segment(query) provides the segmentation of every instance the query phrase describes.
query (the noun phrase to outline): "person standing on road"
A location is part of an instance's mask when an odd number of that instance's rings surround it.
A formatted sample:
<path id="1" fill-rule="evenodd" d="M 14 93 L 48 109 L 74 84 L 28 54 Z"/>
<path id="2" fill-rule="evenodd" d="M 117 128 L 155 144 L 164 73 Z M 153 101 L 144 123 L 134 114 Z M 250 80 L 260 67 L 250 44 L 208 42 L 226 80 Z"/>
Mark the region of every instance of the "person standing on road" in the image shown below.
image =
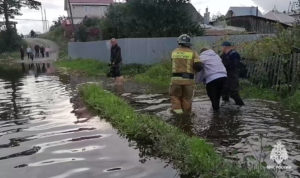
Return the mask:
<path id="1" fill-rule="evenodd" d="M 178 42 L 179 47 L 174 50 L 171 57 L 172 61 L 172 75 L 170 89 L 170 93 L 172 108 L 172 112 L 176 114 L 190 114 L 192 109 L 192 100 L 194 93 L 195 85 L 194 76 L 195 72 L 199 72 L 202 68 L 202 64 L 200 61 L 199 56 L 196 52 L 191 49 L 191 38 L 188 34 L 184 34 L 178 37 L 177 44 Z"/>
<path id="2" fill-rule="evenodd" d="M 46 47 L 45 50 L 46 57 L 49 57 L 50 55 L 50 48 Z"/>
<path id="3" fill-rule="evenodd" d="M 28 60 L 31 58 L 32 50 L 30 46 L 28 46 L 26 50 L 28 58 Z"/>
<path id="4" fill-rule="evenodd" d="M 200 60 L 203 64 L 203 70 L 196 75 L 196 82 L 199 83 L 203 82 L 206 86 L 207 93 L 211 101 L 212 105 L 214 111 L 218 111 L 220 107 L 220 101 L 222 94 L 224 85 L 226 81 L 227 77 L 227 72 L 225 67 L 222 62 L 222 60 L 218 54 L 214 51 L 210 49 L 204 48 L 200 51 Z"/>
<path id="5" fill-rule="evenodd" d="M 20 48 L 20 54 L 21 60 L 24 60 L 25 52 L 24 47 L 22 45 Z"/>
<path id="6" fill-rule="evenodd" d="M 43 59 L 45 56 L 45 47 L 43 46 L 40 47 L 40 52 L 42 56 Z"/>
<path id="7" fill-rule="evenodd" d="M 38 58 L 40 54 L 40 46 L 39 45 L 35 45 L 34 47 L 35 53 L 35 57 Z"/>
<path id="8" fill-rule="evenodd" d="M 221 57 L 222 57 L 222 61 L 224 65 L 226 68 L 228 77 L 225 83 L 224 88 L 223 95 L 223 99 L 225 102 L 229 102 L 229 97 L 233 98 L 236 104 L 237 105 L 241 106 L 245 105 L 239 94 L 239 64 L 241 59 L 239 54 L 238 52 L 234 50 L 234 48 L 230 42 L 227 41 L 222 44 L 222 49 L 223 53 Z"/>
<path id="9" fill-rule="evenodd" d="M 115 77 L 115 80 L 117 84 L 121 84 L 123 80 L 121 73 L 121 66 L 122 60 L 121 49 L 118 44 L 117 40 L 114 38 L 112 38 L 111 41 L 111 55 L 110 59 L 111 63 L 111 74 L 114 79 Z"/>

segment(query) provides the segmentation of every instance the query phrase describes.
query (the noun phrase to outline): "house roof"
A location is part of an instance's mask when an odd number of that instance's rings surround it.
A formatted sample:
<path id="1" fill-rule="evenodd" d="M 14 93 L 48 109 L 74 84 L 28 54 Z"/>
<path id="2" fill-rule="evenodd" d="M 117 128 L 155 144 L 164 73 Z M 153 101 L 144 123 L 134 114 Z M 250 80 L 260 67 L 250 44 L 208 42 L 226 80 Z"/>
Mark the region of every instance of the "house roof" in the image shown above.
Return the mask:
<path id="1" fill-rule="evenodd" d="M 292 25 L 294 22 L 295 24 L 295 18 L 288 15 L 275 10 L 273 10 L 264 15 L 265 18 L 274 20 L 285 24 Z"/>
<path id="2" fill-rule="evenodd" d="M 263 16 L 261 12 L 260 11 L 259 12 L 258 7 L 253 7 L 253 6 L 251 7 L 230 7 L 228 11 L 226 16 L 232 16 L 229 14 L 230 12 L 234 13 L 231 15 L 233 16 L 250 16 L 248 15 L 255 16 L 257 15 L 257 9 L 258 10 L 258 14 L 258 16 L 262 17 Z"/>
<path id="3" fill-rule="evenodd" d="M 71 4 L 72 3 L 98 3 L 105 4 L 109 4 L 115 2 L 112 0 L 69 0 Z"/>
<path id="4" fill-rule="evenodd" d="M 64 0 L 65 4 L 64 2 L 65 6 L 64 4 L 65 7 L 64 8 L 66 11 L 68 8 L 68 4 L 69 2 L 73 4 L 80 4 L 85 5 L 83 4 L 90 5 L 98 5 L 96 4 L 104 5 L 108 5 L 114 3 L 114 0 Z"/>

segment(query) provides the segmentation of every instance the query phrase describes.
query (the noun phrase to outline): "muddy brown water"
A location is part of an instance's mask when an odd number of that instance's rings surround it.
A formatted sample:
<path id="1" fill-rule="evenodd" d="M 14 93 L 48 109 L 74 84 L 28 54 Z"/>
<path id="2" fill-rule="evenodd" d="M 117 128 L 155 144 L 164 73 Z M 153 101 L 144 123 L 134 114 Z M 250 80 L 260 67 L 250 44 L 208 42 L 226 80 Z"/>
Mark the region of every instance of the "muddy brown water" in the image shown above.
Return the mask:
<path id="1" fill-rule="evenodd" d="M 0 178 L 14 178 L 18 177 L 29 178 L 98 178 L 120 177 L 137 178 L 147 177 L 150 178 L 166 178 L 178 177 L 178 172 L 159 159 L 148 158 L 146 161 L 140 156 L 140 152 L 135 149 L 134 142 L 128 142 L 128 140 L 118 135 L 117 131 L 108 123 L 102 120 L 88 111 L 80 101 L 77 96 L 78 92 L 76 88 L 78 81 L 69 76 L 56 74 L 52 64 L 47 63 L 30 65 L 28 64 L 17 64 L 10 67 L 1 65 L 0 68 Z"/>

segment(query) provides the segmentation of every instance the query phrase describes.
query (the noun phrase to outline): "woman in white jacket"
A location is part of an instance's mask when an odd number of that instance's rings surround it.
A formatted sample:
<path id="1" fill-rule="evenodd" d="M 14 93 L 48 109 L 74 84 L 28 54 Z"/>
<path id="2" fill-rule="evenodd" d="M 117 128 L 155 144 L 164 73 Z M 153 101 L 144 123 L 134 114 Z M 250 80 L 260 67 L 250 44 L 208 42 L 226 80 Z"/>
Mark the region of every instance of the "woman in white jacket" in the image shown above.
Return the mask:
<path id="1" fill-rule="evenodd" d="M 220 107 L 220 101 L 224 84 L 227 78 L 227 74 L 226 69 L 222 62 L 222 60 L 219 55 L 214 52 L 213 50 L 205 48 L 203 48 L 200 52 L 200 60 L 203 64 L 203 68 L 202 71 L 197 74 L 196 78 L 196 82 L 199 83 L 203 82 L 206 86 L 207 93 L 212 103 L 212 108 L 213 106 L 214 111 L 218 111 Z"/>

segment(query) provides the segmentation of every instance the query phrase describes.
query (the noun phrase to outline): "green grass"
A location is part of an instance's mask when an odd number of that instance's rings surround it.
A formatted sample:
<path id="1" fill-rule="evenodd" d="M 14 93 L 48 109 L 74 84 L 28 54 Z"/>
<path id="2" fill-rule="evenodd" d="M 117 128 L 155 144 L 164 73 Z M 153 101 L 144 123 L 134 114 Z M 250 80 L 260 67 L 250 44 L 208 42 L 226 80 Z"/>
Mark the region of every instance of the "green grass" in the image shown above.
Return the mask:
<path id="1" fill-rule="evenodd" d="M 154 65 L 151 67 L 144 73 L 138 75 L 137 74 L 135 78 L 137 82 L 146 83 L 159 87 L 164 88 L 168 88 L 169 84 L 170 86 L 171 74 L 171 70 L 172 72 L 171 66 L 171 62 L 165 61 L 164 62 Z"/>
<path id="2" fill-rule="evenodd" d="M 91 76 L 105 76 L 109 69 L 108 68 L 107 64 L 103 63 L 102 62 L 90 59 L 79 59 L 75 60 L 61 60 L 57 62 L 56 61 L 56 66 L 67 69 L 69 71 L 86 75 Z"/>
<path id="3" fill-rule="evenodd" d="M 251 84 L 249 81 L 245 80 L 242 80 L 240 81 L 241 89 L 240 93 L 243 98 L 256 99 L 270 100 L 275 101 L 279 101 L 280 99 L 280 97 L 274 90 L 270 89 L 266 89 L 260 88 L 255 85 Z"/>
<path id="4" fill-rule="evenodd" d="M 300 112 L 300 92 L 299 88 L 292 96 L 281 96 L 282 94 L 272 89 L 260 88 L 255 85 L 251 84 L 250 82 L 246 80 L 243 80 L 240 82 L 241 86 L 241 95 L 243 98 L 256 99 L 261 99 L 265 100 L 276 101 L 280 103 L 283 107 L 297 112 Z"/>
<path id="5" fill-rule="evenodd" d="M 113 126 L 119 130 L 120 134 L 125 136 L 131 140 L 136 141 L 143 155 L 148 154 L 153 155 L 172 162 L 173 166 L 181 172 L 181 174 L 187 177 L 268 177 L 265 173 L 260 170 L 252 169 L 251 170 L 243 169 L 233 163 L 224 160 L 220 155 L 216 153 L 212 145 L 208 143 L 204 140 L 197 137 L 192 137 L 187 135 L 179 129 L 166 123 L 157 117 L 138 113 L 122 99 L 96 85 L 86 85 L 81 88 L 81 95 L 86 103 L 92 108 L 99 113 L 102 117 L 107 119 Z"/>
<path id="6" fill-rule="evenodd" d="M 9 52 L 1 53 L 0 56 L 0 60 L 16 60 L 22 58 L 20 56 L 20 52 L 19 51 L 15 51 L 13 52 Z"/>
<path id="7" fill-rule="evenodd" d="M 56 66 L 60 67 L 65 68 L 70 71 L 89 75 L 90 76 L 103 76 L 107 74 L 109 70 L 109 68 L 108 63 L 106 63 L 99 61 L 91 59 L 83 59 L 71 60 L 66 59 L 56 62 Z M 129 77 L 133 77 L 141 73 L 143 73 L 147 71 L 150 67 L 150 66 L 143 65 L 137 64 L 131 64 L 127 65 L 123 65 L 121 69 L 121 71 L 123 75 Z"/>
<path id="8" fill-rule="evenodd" d="M 282 99 L 282 102 L 284 105 L 285 106 L 289 109 L 295 111 L 300 112 L 300 90 L 297 90 L 293 95 L 286 98 Z"/>

